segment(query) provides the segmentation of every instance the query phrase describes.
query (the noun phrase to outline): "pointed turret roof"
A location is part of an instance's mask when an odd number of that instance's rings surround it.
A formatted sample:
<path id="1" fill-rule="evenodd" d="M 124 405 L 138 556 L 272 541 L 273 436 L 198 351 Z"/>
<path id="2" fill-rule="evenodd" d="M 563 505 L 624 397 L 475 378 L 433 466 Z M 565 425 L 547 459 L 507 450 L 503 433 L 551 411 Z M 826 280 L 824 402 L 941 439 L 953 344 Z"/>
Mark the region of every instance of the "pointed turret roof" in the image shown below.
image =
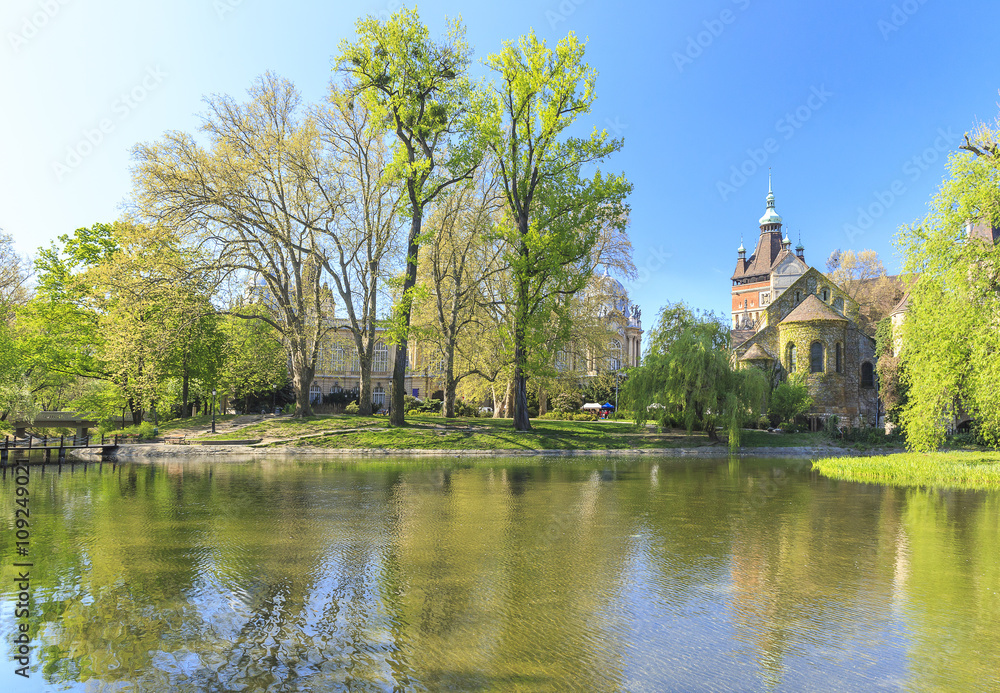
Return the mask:
<path id="1" fill-rule="evenodd" d="M 769 187 L 768 194 L 766 198 L 766 210 L 764 215 L 760 218 L 759 223 L 762 228 L 766 225 L 777 224 L 782 224 L 782 218 L 777 213 L 775 209 L 775 198 L 772 189 L 770 171 L 769 172 Z"/>

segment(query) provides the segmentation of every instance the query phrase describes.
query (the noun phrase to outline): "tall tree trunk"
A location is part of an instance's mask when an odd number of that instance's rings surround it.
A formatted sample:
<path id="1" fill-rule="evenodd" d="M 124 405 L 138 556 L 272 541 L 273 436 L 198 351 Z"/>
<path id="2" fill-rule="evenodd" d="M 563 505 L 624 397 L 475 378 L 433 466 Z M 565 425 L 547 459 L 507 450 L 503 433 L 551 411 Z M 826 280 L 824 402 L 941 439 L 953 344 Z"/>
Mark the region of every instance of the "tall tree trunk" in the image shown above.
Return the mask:
<path id="1" fill-rule="evenodd" d="M 295 352 L 292 356 L 292 384 L 296 399 L 296 416 L 311 416 L 313 412 L 310 397 L 310 388 L 315 375 L 315 368 L 307 364 L 304 354 Z"/>
<path id="2" fill-rule="evenodd" d="M 501 417 L 502 403 L 497 399 L 496 385 L 495 381 L 491 383 L 491 388 L 493 408 L 493 413 L 492 418 L 496 419 Z"/>
<path id="3" fill-rule="evenodd" d="M 182 417 L 189 417 L 193 415 L 189 406 L 189 390 L 190 372 L 188 354 L 186 349 L 185 351 L 182 366 Z"/>
<path id="4" fill-rule="evenodd" d="M 444 402 L 444 414 L 446 418 L 455 418 L 456 382 L 454 378 L 454 345 L 449 343 L 446 348 L 446 364 L 445 379 Z"/>
<path id="5" fill-rule="evenodd" d="M 527 410 L 527 391 L 526 387 L 527 375 L 525 371 L 527 360 L 526 340 L 528 291 L 528 283 L 526 278 L 520 278 L 517 283 L 517 306 L 515 314 L 515 322 L 514 337 L 515 341 L 514 362 L 514 380 L 513 417 L 514 429 L 520 431 L 532 431 Z M 527 249 L 522 242 L 522 256 L 526 257 Z"/>
<path id="6" fill-rule="evenodd" d="M 539 417 L 547 413 L 547 394 L 544 388 L 540 387 L 538 396 L 539 406 Z"/>
<path id="7" fill-rule="evenodd" d="M 515 383 L 513 379 L 508 381 L 505 393 L 503 408 L 503 418 L 511 418 L 513 413 L 515 390 Z"/>
<path id="8" fill-rule="evenodd" d="M 371 373 L 372 363 L 370 358 L 363 357 L 359 357 L 360 371 L 359 400 L 359 415 L 364 416 L 371 416 L 373 407 L 372 404 L 372 375 Z"/>
<path id="9" fill-rule="evenodd" d="M 398 319 L 403 323 L 395 353 L 391 390 L 391 404 L 389 422 L 389 426 L 401 426 L 405 425 L 404 414 L 405 380 L 407 363 L 408 333 L 411 321 L 412 291 L 417 279 L 417 257 L 419 250 L 417 242 L 422 227 L 422 207 L 417 203 L 416 192 L 411 180 L 408 184 L 412 211 L 411 226 L 407 243 L 407 261 L 399 308 Z"/>

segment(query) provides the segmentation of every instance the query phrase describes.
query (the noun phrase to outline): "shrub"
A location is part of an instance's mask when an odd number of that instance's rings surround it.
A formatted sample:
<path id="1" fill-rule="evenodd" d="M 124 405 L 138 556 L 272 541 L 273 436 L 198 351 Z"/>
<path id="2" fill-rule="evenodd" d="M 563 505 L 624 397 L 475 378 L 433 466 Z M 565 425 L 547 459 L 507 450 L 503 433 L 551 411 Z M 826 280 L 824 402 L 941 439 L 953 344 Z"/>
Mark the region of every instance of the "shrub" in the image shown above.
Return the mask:
<path id="1" fill-rule="evenodd" d="M 409 394 L 404 394 L 404 413 L 409 413 L 420 408 L 424 403 L 424 401 Z"/>
<path id="2" fill-rule="evenodd" d="M 771 423 L 775 424 L 782 421 L 789 421 L 806 412 L 811 406 L 813 401 L 804 382 L 794 378 L 790 378 L 784 382 L 780 383 L 772 392 L 768 409 L 768 415 Z"/>
<path id="3" fill-rule="evenodd" d="M 478 407 L 466 401 L 456 399 L 454 407 L 455 415 L 461 417 L 474 417 L 478 416 Z"/>
<path id="4" fill-rule="evenodd" d="M 344 413 L 350 415 L 358 415 L 359 411 L 359 406 L 357 402 L 351 402 L 344 407 Z"/>
<path id="5" fill-rule="evenodd" d="M 582 400 L 579 394 L 575 393 L 561 393 L 552 399 L 553 404 L 553 408 L 556 412 L 567 413 L 576 412 L 582 405 Z"/>

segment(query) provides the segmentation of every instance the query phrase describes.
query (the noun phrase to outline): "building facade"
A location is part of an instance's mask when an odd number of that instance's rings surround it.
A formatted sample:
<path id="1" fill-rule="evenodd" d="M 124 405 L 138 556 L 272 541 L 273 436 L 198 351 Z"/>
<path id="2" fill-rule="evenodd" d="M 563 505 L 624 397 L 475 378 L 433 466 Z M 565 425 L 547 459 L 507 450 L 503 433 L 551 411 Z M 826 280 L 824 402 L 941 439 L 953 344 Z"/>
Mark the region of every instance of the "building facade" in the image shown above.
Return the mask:
<path id="1" fill-rule="evenodd" d="M 851 426 L 878 425 L 878 404 L 875 362 L 875 340 L 862 330 L 859 318 L 859 306 L 845 291 L 816 269 L 807 265 L 801 241 L 792 253 L 789 238 L 781 236 L 782 220 L 776 211 L 774 195 L 769 185 L 766 211 L 759 221 L 760 234 L 755 252 L 748 259 L 741 241 L 735 272 L 732 277 L 732 342 L 736 364 L 763 368 L 777 381 L 794 375 L 804 381 L 814 402 L 807 415 L 815 427 L 833 416 Z"/>
<path id="2" fill-rule="evenodd" d="M 606 371 L 618 371 L 640 365 L 642 329 L 640 308 L 636 305 L 630 305 L 624 287 L 606 274 L 596 279 L 612 283 L 612 299 L 600 307 L 598 316 L 612 336 L 605 350 L 588 349 L 578 352 L 570 347 L 550 354 L 554 367 L 561 372 L 571 371 L 586 379 Z M 310 389 L 310 398 L 315 403 L 320 402 L 325 395 L 357 391 L 360 387 L 360 365 L 357 351 L 347 321 L 333 318 L 331 322 L 335 328 L 320 350 L 315 377 Z M 434 345 L 411 341 L 408 346 L 408 362 L 405 380 L 406 393 L 421 399 L 444 399 L 445 362 Z M 387 408 L 396 347 L 379 338 L 374 349 L 372 365 L 372 401 L 376 408 Z M 380 337 L 383 331 L 375 333 Z"/>

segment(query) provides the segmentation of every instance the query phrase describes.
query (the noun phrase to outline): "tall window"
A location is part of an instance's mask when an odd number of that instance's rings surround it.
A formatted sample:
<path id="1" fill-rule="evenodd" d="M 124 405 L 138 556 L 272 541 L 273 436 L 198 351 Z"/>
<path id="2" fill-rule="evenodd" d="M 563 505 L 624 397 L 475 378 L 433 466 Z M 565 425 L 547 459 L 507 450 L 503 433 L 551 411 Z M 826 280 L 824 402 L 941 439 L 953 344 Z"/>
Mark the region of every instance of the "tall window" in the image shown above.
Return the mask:
<path id="1" fill-rule="evenodd" d="M 386 373 L 388 370 L 388 347 L 381 341 L 376 343 L 374 350 L 372 371 L 378 373 Z"/>
<path id="2" fill-rule="evenodd" d="M 797 290 L 795 293 L 795 304 L 797 304 L 801 302 L 801 292 Z"/>
<path id="3" fill-rule="evenodd" d="M 343 371 L 345 363 L 345 354 L 343 346 L 337 345 L 332 348 L 332 371 Z"/>
<path id="4" fill-rule="evenodd" d="M 385 405 L 385 392 L 383 386 L 380 384 L 374 387 L 372 397 L 372 402 L 374 407 L 381 408 Z"/>
<path id="5" fill-rule="evenodd" d="M 353 372 L 358 372 L 360 369 L 359 357 L 356 349 L 352 347 L 349 351 L 347 367 L 347 370 Z"/>
<path id="6" fill-rule="evenodd" d="M 622 346 L 620 340 L 613 340 L 609 346 L 609 370 L 614 371 L 620 370 L 621 366 L 622 350 Z"/>
<path id="7" fill-rule="evenodd" d="M 869 388 L 874 387 L 874 372 L 873 365 L 869 362 L 862 363 L 861 372 L 861 387 Z"/>
<path id="8" fill-rule="evenodd" d="M 825 356 L 823 344 L 817 341 L 812 343 L 810 349 L 810 373 L 820 373 L 824 372 L 824 356 Z"/>
<path id="9" fill-rule="evenodd" d="M 828 302 L 829 300 L 829 291 L 827 288 L 823 288 L 821 292 L 821 297 L 823 302 Z"/>
<path id="10" fill-rule="evenodd" d="M 318 383 L 313 383 L 310 387 L 310 403 L 315 405 L 320 403 L 322 398 L 322 393 L 321 388 Z"/>
<path id="11" fill-rule="evenodd" d="M 843 373 L 843 348 L 842 344 L 838 342 L 836 345 L 836 351 L 835 355 L 836 365 L 836 373 Z"/>
<path id="12" fill-rule="evenodd" d="M 793 343 L 789 343 L 786 348 L 786 368 L 788 372 L 792 373 L 796 372 L 797 350 L 796 345 Z"/>
<path id="13" fill-rule="evenodd" d="M 563 350 L 559 350 L 556 354 L 555 359 L 555 367 L 558 372 L 566 372 L 569 368 L 569 358 L 567 353 Z"/>

